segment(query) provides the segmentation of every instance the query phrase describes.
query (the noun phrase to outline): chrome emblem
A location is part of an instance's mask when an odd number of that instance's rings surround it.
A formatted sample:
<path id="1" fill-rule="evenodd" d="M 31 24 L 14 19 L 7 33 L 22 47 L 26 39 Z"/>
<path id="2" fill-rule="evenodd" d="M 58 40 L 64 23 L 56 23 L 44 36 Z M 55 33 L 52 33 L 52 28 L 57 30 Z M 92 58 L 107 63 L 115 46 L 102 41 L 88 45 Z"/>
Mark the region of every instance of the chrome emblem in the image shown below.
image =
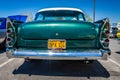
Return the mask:
<path id="1" fill-rule="evenodd" d="M 54 35 L 58 36 L 60 34 L 57 33 Z"/>

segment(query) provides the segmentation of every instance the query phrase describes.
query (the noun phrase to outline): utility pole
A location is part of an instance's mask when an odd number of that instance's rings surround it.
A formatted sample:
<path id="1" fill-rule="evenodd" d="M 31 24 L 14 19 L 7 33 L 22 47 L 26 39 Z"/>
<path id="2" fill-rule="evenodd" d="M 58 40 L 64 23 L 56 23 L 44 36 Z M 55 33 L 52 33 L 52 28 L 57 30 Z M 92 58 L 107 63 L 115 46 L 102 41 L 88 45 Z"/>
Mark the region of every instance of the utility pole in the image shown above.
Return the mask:
<path id="1" fill-rule="evenodd" d="M 96 6 L 96 0 L 94 0 L 94 5 L 93 16 L 93 22 L 95 22 L 95 18 Z"/>

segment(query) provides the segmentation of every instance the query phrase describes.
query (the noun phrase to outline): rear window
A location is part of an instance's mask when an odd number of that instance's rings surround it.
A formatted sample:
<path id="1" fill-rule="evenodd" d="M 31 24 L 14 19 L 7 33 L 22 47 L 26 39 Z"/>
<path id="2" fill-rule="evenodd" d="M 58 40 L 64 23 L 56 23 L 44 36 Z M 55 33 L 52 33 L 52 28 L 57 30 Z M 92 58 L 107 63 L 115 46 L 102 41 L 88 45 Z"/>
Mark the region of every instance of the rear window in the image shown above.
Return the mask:
<path id="1" fill-rule="evenodd" d="M 85 19 L 83 13 L 82 13 L 75 11 L 63 10 L 59 10 L 57 11 L 47 11 L 41 12 L 36 14 L 36 16 L 35 20 L 78 20 L 85 21 Z"/>

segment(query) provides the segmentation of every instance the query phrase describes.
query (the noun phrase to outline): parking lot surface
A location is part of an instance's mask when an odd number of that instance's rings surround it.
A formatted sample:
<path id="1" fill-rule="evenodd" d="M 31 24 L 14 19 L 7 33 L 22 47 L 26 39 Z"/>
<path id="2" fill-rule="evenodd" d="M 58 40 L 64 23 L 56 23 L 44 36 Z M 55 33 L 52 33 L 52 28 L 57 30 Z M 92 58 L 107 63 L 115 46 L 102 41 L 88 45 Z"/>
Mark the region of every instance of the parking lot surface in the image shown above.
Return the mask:
<path id="1" fill-rule="evenodd" d="M 93 64 L 84 64 L 79 61 L 61 61 L 43 60 L 40 64 L 40 61 L 35 62 L 37 63 L 25 62 L 24 59 L 15 59 L 17 58 L 8 59 L 6 56 L 5 51 L 0 50 L 0 80 L 120 80 L 120 45 L 116 39 L 111 39 L 110 42 L 110 47 L 112 51 L 112 54 L 107 61 L 100 60 L 96 60 Z"/>

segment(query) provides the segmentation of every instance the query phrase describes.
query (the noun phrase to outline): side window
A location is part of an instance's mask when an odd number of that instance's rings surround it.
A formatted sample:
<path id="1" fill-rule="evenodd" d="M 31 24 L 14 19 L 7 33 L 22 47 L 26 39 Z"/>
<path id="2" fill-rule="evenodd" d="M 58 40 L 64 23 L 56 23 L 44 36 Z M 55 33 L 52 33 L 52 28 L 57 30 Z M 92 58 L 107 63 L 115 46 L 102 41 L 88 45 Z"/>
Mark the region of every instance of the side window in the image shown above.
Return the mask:
<path id="1" fill-rule="evenodd" d="M 43 20 L 43 15 L 42 15 L 38 13 L 39 14 L 36 14 L 35 20 Z"/>
<path id="2" fill-rule="evenodd" d="M 82 14 L 81 15 L 80 13 L 78 17 L 80 21 L 84 21 L 84 18 Z"/>

